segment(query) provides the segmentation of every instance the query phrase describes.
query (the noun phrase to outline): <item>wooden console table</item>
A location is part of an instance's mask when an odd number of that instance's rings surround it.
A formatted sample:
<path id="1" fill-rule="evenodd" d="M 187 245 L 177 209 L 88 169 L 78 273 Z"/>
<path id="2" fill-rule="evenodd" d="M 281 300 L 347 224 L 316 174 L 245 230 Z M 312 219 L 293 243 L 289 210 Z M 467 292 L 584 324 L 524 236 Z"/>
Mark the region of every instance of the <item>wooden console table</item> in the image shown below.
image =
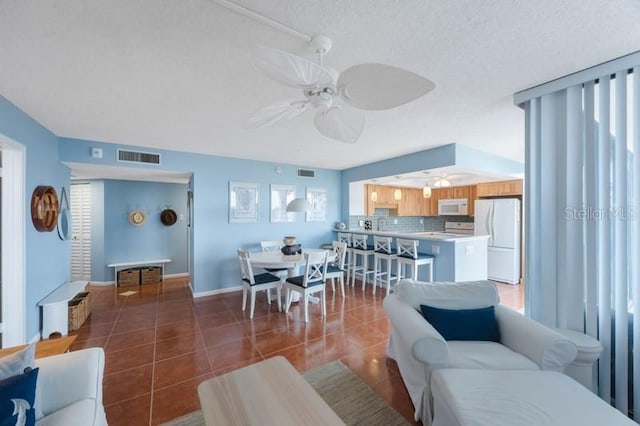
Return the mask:
<path id="1" fill-rule="evenodd" d="M 303 424 L 308 426 L 343 425 L 345 424 L 311 386 L 283 356 L 277 356 L 205 381 L 198 386 L 199 398 L 206 425 L 236 425 L 295 426 Z"/>
<path id="2" fill-rule="evenodd" d="M 88 283 L 87 281 L 76 281 L 65 283 L 58 287 L 37 304 L 42 307 L 42 329 L 41 336 L 45 338 L 49 337 L 52 332 L 59 332 L 63 335 L 68 335 L 68 302 L 79 293 L 83 291 Z"/>
<path id="3" fill-rule="evenodd" d="M 66 353 L 78 336 L 68 336 L 59 338 L 43 340 L 36 342 L 35 355 L 35 359 Z M 29 345 L 22 345 L 9 348 L 0 349 L 0 358 L 7 356 L 27 347 Z"/>

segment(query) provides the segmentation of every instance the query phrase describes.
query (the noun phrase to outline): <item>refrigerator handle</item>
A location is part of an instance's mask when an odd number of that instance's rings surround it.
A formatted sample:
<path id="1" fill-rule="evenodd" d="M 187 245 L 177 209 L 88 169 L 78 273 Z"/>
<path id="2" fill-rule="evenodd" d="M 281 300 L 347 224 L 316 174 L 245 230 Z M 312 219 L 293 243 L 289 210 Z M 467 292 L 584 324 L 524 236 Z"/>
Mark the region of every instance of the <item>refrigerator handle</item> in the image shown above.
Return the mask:
<path id="1" fill-rule="evenodd" d="M 491 214 L 491 227 L 492 243 L 495 244 L 496 237 L 495 234 L 496 227 L 495 226 L 495 202 L 492 207 Z"/>
<path id="2" fill-rule="evenodd" d="M 490 238 L 489 239 L 489 245 L 491 245 L 492 235 L 492 222 L 491 224 L 492 216 L 493 204 L 491 204 L 486 219 L 486 228 Z"/>

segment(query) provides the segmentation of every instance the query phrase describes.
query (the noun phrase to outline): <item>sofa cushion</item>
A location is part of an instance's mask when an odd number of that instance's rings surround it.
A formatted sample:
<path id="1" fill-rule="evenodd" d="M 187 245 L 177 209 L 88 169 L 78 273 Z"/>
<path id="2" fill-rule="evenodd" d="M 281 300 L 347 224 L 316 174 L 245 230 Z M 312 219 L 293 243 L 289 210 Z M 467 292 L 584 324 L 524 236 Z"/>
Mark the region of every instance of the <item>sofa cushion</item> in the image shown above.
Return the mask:
<path id="1" fill-rule="evenodd" d="M 498 292 L 495 284 L 490 281 L 450 282 L 425 282 L 408 279 L 401 279 L 394 289 L 394 292 L 401 301 L 413 307 L 419 311 L 419 305 L 427 305 L 439 308 L 448 309 L 471 309 L 480 308 L 497 305 L 499 302 Z"/>
<path id="2" fill-rule="evenodd" d="M 72 404 L 52 413 L 36 422 L 36 426 L 56 426 L 60 425 L 71 426 L 84 426 L 96 424 L 96 418 L 100 416 L 99 412 L 103 408 L 98 405 L 95 399 L 87 398 Z"/>
<path id="3" fill-rule="evenodd" d="M 13 376 L 0 380 L 0 425 L 4 426 L 15 425 L 22 425 L 33 426 L 35 423 L 35 395 L 37 378 L 39 369 L 31 369 L 29 366 L 24 373 Z"/>
<path id="4" fill-rule="evenodd" d="M 425 305 L 420 305 L 421 311 L 426 320 L 447 340 L 475 340 L 499 342 L 500 338 L 495 313 L 494 306 L 490 306 L 485 308 L 469 309 L 443 309 Z"/>
<path id="5" fill-rule="evenodd" d="M 474 369 L 507 370 L 539 370 L 539 366 L 534 362 L 525 356 L 518 353 L 499 343 L 483 341 L 447 341 L 449 352 L 449 368 Z"/>

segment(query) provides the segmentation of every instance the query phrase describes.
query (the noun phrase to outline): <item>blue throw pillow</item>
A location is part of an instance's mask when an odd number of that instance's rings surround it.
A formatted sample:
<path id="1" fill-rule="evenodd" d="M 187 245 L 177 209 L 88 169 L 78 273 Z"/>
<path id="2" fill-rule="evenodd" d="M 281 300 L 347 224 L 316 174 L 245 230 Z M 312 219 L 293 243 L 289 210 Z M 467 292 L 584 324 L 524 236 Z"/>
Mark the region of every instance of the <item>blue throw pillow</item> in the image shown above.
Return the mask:
<path id="1" fill-rule="evenodd" d="M 469 340 L 490 341 L 499 342 L 500 338 L 499 331 L 496 319 L 494 305 L 486 308 L 453 310 L 437 308 L 425 305 L 420 305 L 423 317 L 447 340 Z"/>
<path id="2" fill-rule="evenodd" d="M 35 412 L 34 408 L 36 384 L 39 368 L 33 369 L 27 368 L 25 373 L 10 377 L 0 381 L 0 426 L 13 426 L 18 425 L 35 426 Z"/>

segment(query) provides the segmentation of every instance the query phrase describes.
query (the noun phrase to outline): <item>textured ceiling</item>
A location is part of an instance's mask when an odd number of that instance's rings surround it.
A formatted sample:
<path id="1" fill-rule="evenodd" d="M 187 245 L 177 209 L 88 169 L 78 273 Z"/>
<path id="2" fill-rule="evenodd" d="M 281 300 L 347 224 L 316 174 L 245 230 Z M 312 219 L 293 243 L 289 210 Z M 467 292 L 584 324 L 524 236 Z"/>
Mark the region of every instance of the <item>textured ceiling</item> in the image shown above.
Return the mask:
<path id="1" fill-rule="evenodd" d="M 273 0 L 236 0 L 242 5 L 307 34 L 323 33 L 333 38 L 333 48 L 324 63 L 340 71 L 356 63 L 377 62 L 403 67 L 428 77 L 436 83 L 436 89 L 421 99 L 392 110 L 367 113 L 364 134 L 354 146 L 330 140 L 316 132 L 311 111 L 290 121 L 255 130 L 243 130 L 246 117 L 261 106 L 281 99 L 299 96 L 298 92 L 267 79 L 251 66 L 247 52 L 251 45 L 263 44 L 307 56 L 305 42 L 228 10 L 209 0 L 70 0 L 66 1 L 0 0 L 0 94 L 60 136 L 340 169 L 449 143 L 460 143 L 523 161 L 523 113 L 512 105 L 512 93 L 637 50 L 640 46 L 640 2 L 636 0 L 484 0 L 437 1 L 433 0 L 335 0 L 313 1 Z"/>

